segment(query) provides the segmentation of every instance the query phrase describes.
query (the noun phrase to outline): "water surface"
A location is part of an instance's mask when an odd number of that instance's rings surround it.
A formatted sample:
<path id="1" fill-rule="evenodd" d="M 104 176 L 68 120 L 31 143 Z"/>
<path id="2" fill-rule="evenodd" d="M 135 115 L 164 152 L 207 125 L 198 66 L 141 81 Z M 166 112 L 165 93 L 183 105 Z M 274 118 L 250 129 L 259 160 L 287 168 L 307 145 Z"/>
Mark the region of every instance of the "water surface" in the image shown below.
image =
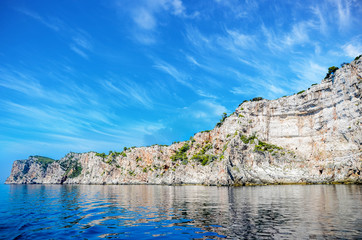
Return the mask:
<path id="1" fill-rule="evenodd" d="M 362 238 L 362 185 L 306 185 L 242 187 L 237 188 L 194 186 L 168 186 L 122 185 L 106 186 L 98 185 L 0 185 L 0 239 L 100 239 L 104 238 L 117 239 L 234 239 L 238 238 L 265 239 L 345 239 Z"/>

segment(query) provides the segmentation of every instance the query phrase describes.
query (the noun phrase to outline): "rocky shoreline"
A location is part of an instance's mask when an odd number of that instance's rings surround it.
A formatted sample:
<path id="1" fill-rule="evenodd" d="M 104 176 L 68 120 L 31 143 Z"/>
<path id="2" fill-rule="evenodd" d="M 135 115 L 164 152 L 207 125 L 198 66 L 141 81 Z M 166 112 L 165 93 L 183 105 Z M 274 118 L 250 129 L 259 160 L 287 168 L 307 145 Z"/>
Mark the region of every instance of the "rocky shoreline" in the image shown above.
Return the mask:
<path id="1" fill-rule="evenodd" d="M 10 175 L 5 183 L 10 184 L 166 184 L 170 185 L 195 184 L 225 186 L 279 184 L 362 183 L 362 153 L 361 149 L 362 139 L 362 105 L 361 100 L 362 78 L 362 58 L 357 59 L 330 74 L 319 84 L 314 84 L 308 89 L 293 95 L 273 100 L 266 100 L 258 98 L 243 103 L 229 116 L 224 116 L 214 129 L 197 133 L 188 140 L 167 146 L 156 145 L 147 147 L 126 148 L 119 152 L 99 153 L 94 152 L 80 153 L 69 153 L 59 161 L 39 156 L 32 156 L 25 160 L 15 161 Z"/>

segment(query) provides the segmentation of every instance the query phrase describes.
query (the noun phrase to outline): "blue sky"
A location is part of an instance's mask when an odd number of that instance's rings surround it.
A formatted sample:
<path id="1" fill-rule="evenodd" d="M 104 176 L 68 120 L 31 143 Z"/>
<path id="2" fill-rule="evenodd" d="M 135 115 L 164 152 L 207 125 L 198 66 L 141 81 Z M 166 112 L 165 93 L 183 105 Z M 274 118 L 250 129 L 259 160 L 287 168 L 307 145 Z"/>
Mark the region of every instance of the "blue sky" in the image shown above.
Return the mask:
<path id="1" fill-rule="evenodd" d="M 270 99 L 292 94 L 321 81 L 330 66 L 349 62 L 362 52 L 362 1 L 294 1 L 267 0 L 261 1 L 207 0 L 192 1 L 174 0 L 127 0 L 111 1 L 81 0 L 75 1 L 1 0 L 0 8 L 0 180 L 4 181 L 9 174 L 14 159 L 25 159 L 30 155 L 43 155 L 58 159 L 70 151 L 78 152 L 120 150 L 124 147 L 171 143 L 188 139 L 196 132 L 213 128 L 223 112 L 231 113 L 244 100 L 259 96 Z"/>

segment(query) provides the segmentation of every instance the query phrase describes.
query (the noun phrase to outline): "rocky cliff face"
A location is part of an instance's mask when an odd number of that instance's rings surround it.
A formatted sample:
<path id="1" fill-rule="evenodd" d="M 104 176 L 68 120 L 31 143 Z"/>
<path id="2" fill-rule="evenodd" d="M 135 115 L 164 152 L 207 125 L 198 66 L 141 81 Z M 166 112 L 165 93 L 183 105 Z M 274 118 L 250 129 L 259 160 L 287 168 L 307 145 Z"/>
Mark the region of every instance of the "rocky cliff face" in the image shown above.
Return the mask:
<path id="1" fill-rule="evenodd" d="M 362 183 L 362 154 L 361 150 L 362 138 L 361 94 L 362 82 L 362 58 L 344 66 L 319 84 L 312 86 L 307 90 L 291 96 L 270 101 L 266 100 L 244 102 L 234 112 L 212 130 L 198 133 L 187 141 L 167 146 L 154 146 L 128 149 L 122 152 L 104 155 L 93 152 L 83 153 L 70 153 L 60 160 L 55 161 L 37 156 L 14 162 L 12 171 L 5 183 L 12 184 L 45 183 L 56 184 L 184 184 L 231 185 L 295 183 L 320 183 L 343 182 Z"/>

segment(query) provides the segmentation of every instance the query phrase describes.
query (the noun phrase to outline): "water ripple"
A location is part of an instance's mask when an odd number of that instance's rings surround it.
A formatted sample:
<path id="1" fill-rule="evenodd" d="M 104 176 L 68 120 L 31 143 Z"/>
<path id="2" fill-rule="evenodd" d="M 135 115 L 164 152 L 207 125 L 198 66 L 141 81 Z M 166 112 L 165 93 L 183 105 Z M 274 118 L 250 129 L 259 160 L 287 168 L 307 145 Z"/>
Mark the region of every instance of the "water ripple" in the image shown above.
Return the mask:
<path id="1" fill-rule="evenodd" d="M 53 185 L 16 185 L 10 186 L 0 185 L 1 196 L 0 209 L 0 239 L 166 239 L 234 239 L 239 238 L 266 239 L 317 238 L 315 239 L 362 238 L 362 186 L 275 186 L 235 188 L 192 186 L 91 186 L 73 185 L 69 186 Z"/>

